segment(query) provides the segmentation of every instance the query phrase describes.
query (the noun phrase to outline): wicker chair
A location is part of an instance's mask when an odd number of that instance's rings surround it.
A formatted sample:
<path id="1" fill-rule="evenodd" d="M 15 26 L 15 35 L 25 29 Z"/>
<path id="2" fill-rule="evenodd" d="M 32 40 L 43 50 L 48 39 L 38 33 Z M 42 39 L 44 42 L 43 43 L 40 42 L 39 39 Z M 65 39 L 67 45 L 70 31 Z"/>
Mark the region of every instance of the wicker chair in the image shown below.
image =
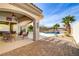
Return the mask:
<path id="1" fill-rule="evenodd" d="M 11 33 L 3 33 L 3 39 L 1 40 L 6 41 L 12 41 L 12 37 Z"/>

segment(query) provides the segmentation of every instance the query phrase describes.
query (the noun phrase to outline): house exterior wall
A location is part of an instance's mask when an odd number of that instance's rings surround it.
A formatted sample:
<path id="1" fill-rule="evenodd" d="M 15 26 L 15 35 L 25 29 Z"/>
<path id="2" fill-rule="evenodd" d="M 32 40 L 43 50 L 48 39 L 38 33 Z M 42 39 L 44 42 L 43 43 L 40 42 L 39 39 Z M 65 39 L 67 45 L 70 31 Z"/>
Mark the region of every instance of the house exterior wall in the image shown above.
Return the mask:
<path id="1" fill-rule="evenodd" d="M 79 22 L 77 22 L 73 24 L 72 27 L 72 35 L 77 44 L 79 44 Z"/>

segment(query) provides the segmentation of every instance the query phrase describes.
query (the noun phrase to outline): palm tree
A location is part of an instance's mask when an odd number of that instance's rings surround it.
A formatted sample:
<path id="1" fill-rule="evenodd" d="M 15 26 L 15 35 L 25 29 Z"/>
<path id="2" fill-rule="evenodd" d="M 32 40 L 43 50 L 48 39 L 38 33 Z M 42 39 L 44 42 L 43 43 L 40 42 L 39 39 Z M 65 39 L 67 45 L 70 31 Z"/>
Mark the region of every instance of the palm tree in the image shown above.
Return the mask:
<path id="1" fill-rule="evenodd" d="M 68 33 L 71 34 L 71 28 L 70 24 L 75 21 L 75 20 L 74 16 L 69 16 L 71 15 L 64 17 L 62 21 L 62 23 L 64 23 L 65 28 Z"/>
<path id="2" fill-rule="evenodd" d="M 61 26 L 58 24 L 55 24 L 53 27 L 55 33 L 56 31 L 56 37 L 57 35 L 58 28 Z"/>

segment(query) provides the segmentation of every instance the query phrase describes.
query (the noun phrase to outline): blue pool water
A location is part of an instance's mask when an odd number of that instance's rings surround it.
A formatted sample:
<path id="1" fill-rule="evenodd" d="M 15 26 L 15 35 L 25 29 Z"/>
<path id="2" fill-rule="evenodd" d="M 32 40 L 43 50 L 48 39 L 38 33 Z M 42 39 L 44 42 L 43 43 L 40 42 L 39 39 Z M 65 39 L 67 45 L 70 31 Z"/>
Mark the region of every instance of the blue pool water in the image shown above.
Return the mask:
<path id="1" fill-rule="evenodd" d="M 61 34 L 58 32 L 45 32 L 45 34 Z"/>

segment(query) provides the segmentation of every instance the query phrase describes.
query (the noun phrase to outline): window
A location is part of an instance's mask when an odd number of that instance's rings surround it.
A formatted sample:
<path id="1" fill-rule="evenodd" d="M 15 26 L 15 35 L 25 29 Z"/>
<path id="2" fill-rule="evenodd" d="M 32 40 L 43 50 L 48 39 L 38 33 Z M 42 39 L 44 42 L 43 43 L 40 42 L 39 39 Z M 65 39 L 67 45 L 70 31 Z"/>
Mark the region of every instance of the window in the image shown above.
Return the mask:
<path id="1" fill-rule="evenodd" d="M 8 25 L 0 24 L 0 31 L 9 31 L 9 26 Z"/>

